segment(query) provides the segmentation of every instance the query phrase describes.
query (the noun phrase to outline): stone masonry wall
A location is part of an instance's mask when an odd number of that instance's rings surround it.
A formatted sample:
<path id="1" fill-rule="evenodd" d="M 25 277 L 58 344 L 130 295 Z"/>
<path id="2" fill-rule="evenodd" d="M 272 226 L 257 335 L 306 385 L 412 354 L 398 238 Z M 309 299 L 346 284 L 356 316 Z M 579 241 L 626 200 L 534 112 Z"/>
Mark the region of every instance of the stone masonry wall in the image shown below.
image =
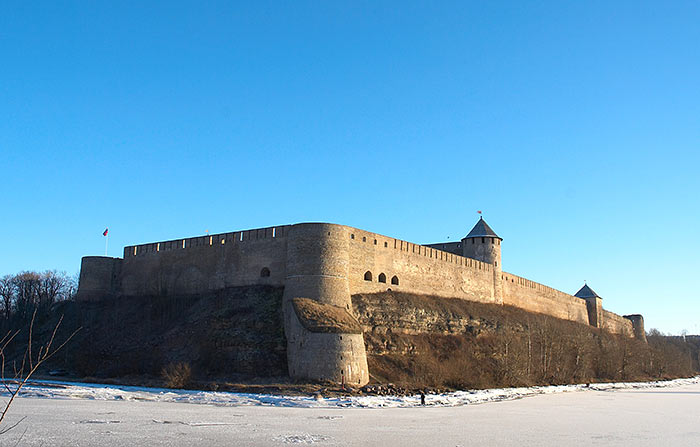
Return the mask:
<path id="1" fill-rule="evenodd" d="M 552 288 L 503 271 L 503 303 L 533 312 L 550 315 L 558 318 L 580 322 L 588 325 L 588 316 L 585 301 L 581 299 Z"/>
<path id="2" fill-rule="evenodd" d="M 616 314 L 603 309 L 603 323 L 602 328 L 607 331 L 612 333 L 624 335 L 631 337 L 634 336 L 633 324 L 630 320 Z"/>
<path id="3" fill-rule="evenodd" d="M 286 226 L 228 233 L 125 247 L 121 279 L 121 293 L 126 296 L 153 295 L 188 294 L 237 286 L 261 284 L 283 286 L 286 278 Z"/>
<path id="4" fill-rule="evenodd" d="M 428 295 L 465 299 L 473 301 L 493 303 L 493 267 L 486 263 L 416 244 L 353 228 L 348 228 L 350 257 L 349 279 L 351 294 L 381 292 L 389 289 Z M 371 280 L 365 280 L 365 275 L 369 271 L 371 275 Z M 380 274 L 385 274 L 385 282 L 380 282 Z M 394 277 L 398 278 L 398 284 L 391 284 Z"/>
<path id="5" fill-rule="evenodd" d="M 346 226 L 326 224 L 298 224 L 227 233 L 125 247 L 120 276 L 120 293 L 125 296 L 186 294 L 229 287 L 262 284 L 281 286 L 300 280 L 297 274 L 288 275 L 289 258 L 288 247 L 288 234 L 293 227 L 328 225 L 333 235 L 338 231 L 347 239 L 347 255 L 342 255 L 342 262 L 347 264 L 347 278 L 350 294 L 382 292 L 388 289 L 489 303 L 494 303 L 494 269 L 493 265 L 437 249 Z M 500 276 L 503 289 L 503 303 L 535 312 L 588 324 L 588 317 L 585 301 L 565 293 L 509 273 L 503 272 Z M 615 333 L 633 334 L 632 324 L 629 320 L 604 310 L 602 328 Z M 81 276 L 81 290 L 90 284 L 89 269 L 96 261 L 87 258 L 85 282 Z M 328 252 L 329 257 L 339 256 L 334 252 Z M 262 275 L 264 268 L 269 272 L 269 276 Z M 370 279 L 364 279 L 368 271 Z M 456 247 L 457 242 L 448 244 Z"/>

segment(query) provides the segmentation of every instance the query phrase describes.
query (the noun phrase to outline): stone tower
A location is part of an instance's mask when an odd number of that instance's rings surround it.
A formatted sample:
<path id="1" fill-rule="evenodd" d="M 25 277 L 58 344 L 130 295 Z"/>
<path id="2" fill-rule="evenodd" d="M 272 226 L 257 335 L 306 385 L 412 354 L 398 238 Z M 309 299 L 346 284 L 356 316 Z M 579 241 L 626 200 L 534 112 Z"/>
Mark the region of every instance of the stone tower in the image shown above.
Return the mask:
<path id="1" fill-rule="evenodd" d="M 586 284 L 573 296 L 586 300 L 586 304 L 589 322 L 590 325 L 598 328 L 602 327 L 602 320 L 603 316 L 602 311 L 602 298 Z"/>
<path id="2" fill-rule="evenodd" d="M 287 246 L 286 279 L 283 298 L 283 306 L 289 375 L 293 378 L 327 381 L 361 386 L 368 383 L 369 377 L 365 348 L 361 327 L 352 313 L 352 304 L 348 279 L 349 255 L 348 245 L 350 237 L 347 227 L 331 224 L 310 223 L 292 225 L 289 230 Z M 335 327 L 320 327 L 311 320 L 324 320 L 348 323 Z"/>
<path id="3" fill-rule="evenodd" d="M 492 265 L 493 271 L 494 288 L 493 301 L 499 304 L 503 303 L 502 267 L 501 264 L 501 244 L 502 240 L 481 217 L 466 237 L 461 240 L 462 246 L 463 256 L 481 261 Z"/>

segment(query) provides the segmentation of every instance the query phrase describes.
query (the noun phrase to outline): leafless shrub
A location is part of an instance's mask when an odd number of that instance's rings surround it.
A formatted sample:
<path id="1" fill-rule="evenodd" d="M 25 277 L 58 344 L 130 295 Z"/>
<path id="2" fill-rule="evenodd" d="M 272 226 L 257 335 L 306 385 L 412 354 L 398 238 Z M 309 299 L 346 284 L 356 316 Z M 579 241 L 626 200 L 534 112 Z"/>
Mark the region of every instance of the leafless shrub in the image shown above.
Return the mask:
<path id="1" fill-rule="evenodd" d="M 190 365 L 184 362 L 179 362 L 177 363 L 171 363 L 164 367 L 161 372 L 161 375 L 165 382 L 167 388 L 185 388 L 191 383 L 192 373 Z"/>
<path id="2" fill-rule="evenodd" d="M 54 347 L 57 332 L 64 317 L 61 317 L 54 328 L 48 341 L 39 347 L 38 351 L 33 351 L 32 346 L 34 342 L 33 338 L 34 324 L 37 312 L 35 308 L 29 325 L 27 345 L 21 360 L 12 362 L 11 378 L 7 376 L 6 353 L 11 343 L 17 338 L 21 331 L 17 330 L 8 332 L 0 341 L 0 382 L 4 391 L 9 396 L 0 414 L 0 435 L 7 433 L 22 422 L 24 418 L 7 427 L 1 426 L 12 404 L 22 389 L 39 368 L 67 344 L 81 328 L 78 328 L 59 345 Z"/>

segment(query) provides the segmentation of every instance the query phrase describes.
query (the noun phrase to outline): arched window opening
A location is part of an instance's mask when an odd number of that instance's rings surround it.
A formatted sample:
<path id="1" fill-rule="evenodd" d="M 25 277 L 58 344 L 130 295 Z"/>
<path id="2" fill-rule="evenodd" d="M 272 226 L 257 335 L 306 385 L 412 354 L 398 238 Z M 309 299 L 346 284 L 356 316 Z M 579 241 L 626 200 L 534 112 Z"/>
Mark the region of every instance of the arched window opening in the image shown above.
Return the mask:
<path id="1" fill-rule="evenodd" d="M 367 271 L 364 275 L 364 280 L 367 281 L 372 281 L 372 273 L 369 271 Z"/>
<path id="2" fill-rule="evenodd" d="M 397 276 L 393 276 L 391 279 L 391 284 L 394 285 L 399 285 L 399 278 Z"/>
<path id="3" fill-rule="evenodd" d="M 269 268 L 265 267 L 261 269 L 260 276 L 261 277 L 270 277 L 271 272 L 270 272 Z"/>
<path id="4" fill-rule="evenodd" d="M 378 282 L 382 283 L 386 283 L 386 275 L 384 273 L 380 273 L 378 277 Z"/>

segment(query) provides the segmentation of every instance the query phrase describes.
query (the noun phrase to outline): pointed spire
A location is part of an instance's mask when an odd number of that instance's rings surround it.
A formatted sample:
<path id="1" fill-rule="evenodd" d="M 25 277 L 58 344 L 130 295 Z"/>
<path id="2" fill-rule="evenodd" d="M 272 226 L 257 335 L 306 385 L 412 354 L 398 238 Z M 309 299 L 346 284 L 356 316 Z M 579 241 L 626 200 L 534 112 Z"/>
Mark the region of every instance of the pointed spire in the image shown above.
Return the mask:
<path id="1" fill-rule="evenodd" d="M 495 237 L 502 240 L 491 228 L 485 221 L 481 216 L 479 220 L 476 224 L 465 238 L 465 239 L 469 238 L 482 237 Z"/>
<path id="2" fill-rule="evenodd" d="M 574 296 L 581 298 L 592 298 L 590 297 L 602 298 L 586 284 L 584 282 L 584 285 Z"/>

